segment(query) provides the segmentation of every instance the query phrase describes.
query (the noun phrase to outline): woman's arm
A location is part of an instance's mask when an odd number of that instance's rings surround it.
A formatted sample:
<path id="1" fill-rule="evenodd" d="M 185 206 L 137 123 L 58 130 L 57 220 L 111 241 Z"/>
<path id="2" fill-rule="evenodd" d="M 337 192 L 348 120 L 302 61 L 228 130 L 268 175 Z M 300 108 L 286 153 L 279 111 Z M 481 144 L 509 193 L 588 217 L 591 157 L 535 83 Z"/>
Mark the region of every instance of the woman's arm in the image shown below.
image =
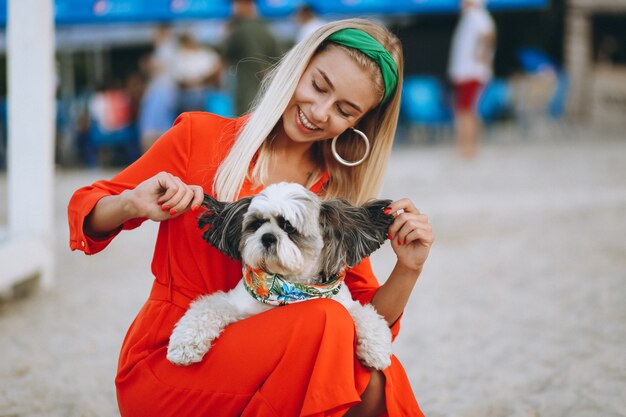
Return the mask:
<path id="1" fill-rule="evenodd" d="M 166 172 L 161 172 L 156 175 L 144 181 L 133 189 L 128 189 L 117 195 L 106 196 L 100 199 L 85 219 L 84 230 L 87 235 L 93 237 L 106 236 L 129 220 L 137 218 L 145 218 L 155 221 L 161 221 L 178 216 L 190 209 L 195 210 L 201 205 L 204 196 L 203 190 L 200 186 L 184 184 L 178 177 Z"/>
<path id="2" fill-rule="evenodd" d="M 186 185 L 189 181 L 187 171 L 190 156 L 192 123 L 190 115 L 184 114 L 179 117 L 171 128 L 141 157 L 110 180 L 102 180 L 76 191 L 68 203 L 68 220 L 70 231 L 70 249 L 81 250 L 88 254 L 94 254 L 104 249 L 121 230 L 135 228 L 147 219 L 161 221 L 182 213 L 200 202 L 200 188 Z M 201 127 L 206 136 L 213 137 L 215 129 L 221 128 L 214 118 L 208 118 Z M 202 154 L 210 157 L 210 151 Z"/>
<path id="3" fill-rule="evenodd" d="M 395 219 L 389 231 L 392 247 L 397 257 L 396 265 L 386 282 L 380 287 L 371 301 L 378 313 L 384 317 L 389 324 L 393 324 L 402 314 L 427 258 L 434 239 L 432 228 L 428 222 L 428 217 L 420 212 L 409 199 L 403 199 L 392 203 L 389 208 Z"/>
<path id="4" fill-rule="evenodd" d="M 385 283 L 379 288 L 371 302 L 375 306 L 377 312 L 383 316 L 390 325 L 396 322 L 402 314 L 407 304 L 412 291 L 421 271 L 411 271 L 404 268 L 397 263 L 394 269 Z"/>

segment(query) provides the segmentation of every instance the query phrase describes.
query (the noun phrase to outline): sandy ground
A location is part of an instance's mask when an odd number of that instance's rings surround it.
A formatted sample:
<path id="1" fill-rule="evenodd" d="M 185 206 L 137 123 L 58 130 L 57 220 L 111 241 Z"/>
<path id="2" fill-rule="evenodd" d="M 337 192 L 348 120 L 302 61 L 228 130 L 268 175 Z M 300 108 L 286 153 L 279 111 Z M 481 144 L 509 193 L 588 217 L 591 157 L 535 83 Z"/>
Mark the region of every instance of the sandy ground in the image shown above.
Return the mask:
<path id="1" fill-rule="evenodd" d="M 529 140 L 510 133 L 492 132 L 475 162 L 465 162 L 456 158 L 449 143 L 398 146 L 393 155 L 382 196 L 392 198 L 410 196 L 423 211 L 429 214 L 437 236 L 431 257 L 406 310 L 394 350 L 404 364 L 422 408 L 428 417 L 590 417 L 626 416 L 626 141 L 622 135 L 585 130 L 572 136 L 572 130 L 559 129 Z M 91 257 L 69 251 L 65 207 L 74 188 L 111 175 L 111 171 L 58 171 L 56 225 L 57 284 L 50 292 L 37 291 L 24 298 L 0 303 L 0 416 L 109 417 L 118 416 L 113 381 L 118 350 L 128 325 L 146 297 L 150 285 L 149 264 L 156 231 L 155 224 L 145 224 L 141 229 L 120 235 L 104 253 Z M 373 255 L 376 273 L 382 278 L 393 268 L 393 254 L 388 245 Z M 0 223 L 6 220 L 6 178 L 0 175 Z"/>

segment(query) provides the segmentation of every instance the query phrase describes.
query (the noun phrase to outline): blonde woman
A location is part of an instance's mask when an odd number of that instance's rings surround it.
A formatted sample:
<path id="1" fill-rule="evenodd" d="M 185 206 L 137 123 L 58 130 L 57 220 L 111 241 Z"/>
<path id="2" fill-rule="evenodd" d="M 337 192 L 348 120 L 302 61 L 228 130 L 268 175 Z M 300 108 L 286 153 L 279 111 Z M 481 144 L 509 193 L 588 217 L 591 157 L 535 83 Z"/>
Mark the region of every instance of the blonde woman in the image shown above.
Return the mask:
<path id="1" fill-rule="evenodd" d="M 200 295 L 233 288 L 241 277 L 241 265 L 205 244 L 197 227 L 196 213 L 205 192 L 229 202 L 257 192 L 270 184 L 283 181 L 299 182 L 325 198 L 342 197 L 359 204 L 378 193 L 396 129 L 402 82 L 402 52 L 400 42 L 386 29 L 367 20 L 351 19 L 325 24 L 285 55 L 268 78 L 251 114 L 235 120 L 200 112 L 183 114 L 143 157 L 111 179 L 77 190 L 69 204 L 70 246 L 91 255 L 103 249 L 123 229 L 133 229 L 147 219 L 161 222 L 152 265 L 155 280 L 149 298 L 131 326 L 123 343 L 116 382 L 121 416 L 380 416 L 422 416 L 402 366 L 395 357 L 390 367 L 381 372 L 365 369 L 355 357 L 354 326 L 346 310 L 335 301 L 322 299 L 287 305 L 233 324 L 224 331 L 201 362 L 187 367 L 175 366 L 166 360 L 167 339 L 192 300 Z M 388 207 L 396 217 L 390 229 L 391 243 L 398 261 L 383 286 L 378 285 L 368 258 L 348 272 L 345 281 L 358 301 L 372 303 L 397 335 L 400 317 L 434 240 L 427 218 L 406 198 Z"/>

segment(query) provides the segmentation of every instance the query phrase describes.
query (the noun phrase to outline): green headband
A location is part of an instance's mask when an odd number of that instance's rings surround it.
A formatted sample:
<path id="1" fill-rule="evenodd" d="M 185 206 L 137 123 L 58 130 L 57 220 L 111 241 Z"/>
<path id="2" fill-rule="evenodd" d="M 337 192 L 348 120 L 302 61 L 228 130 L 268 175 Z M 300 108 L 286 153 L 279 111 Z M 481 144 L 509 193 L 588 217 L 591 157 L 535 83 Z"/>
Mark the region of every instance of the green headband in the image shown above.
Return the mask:
<path id="1" fill-rule="evenodd" d="M 383 102 L 387 101 L 391 96 L 395 90 L 398 82 L 398 72 L 396 64 L 393 58 L 380 42 L 367 33 L 361 30 L 353 28 L 347 28 L 338 31 L 330 35 L 327 39 L 332 42 L 358 50 L 376 62 L 381 71 L 385 87 Z"/>

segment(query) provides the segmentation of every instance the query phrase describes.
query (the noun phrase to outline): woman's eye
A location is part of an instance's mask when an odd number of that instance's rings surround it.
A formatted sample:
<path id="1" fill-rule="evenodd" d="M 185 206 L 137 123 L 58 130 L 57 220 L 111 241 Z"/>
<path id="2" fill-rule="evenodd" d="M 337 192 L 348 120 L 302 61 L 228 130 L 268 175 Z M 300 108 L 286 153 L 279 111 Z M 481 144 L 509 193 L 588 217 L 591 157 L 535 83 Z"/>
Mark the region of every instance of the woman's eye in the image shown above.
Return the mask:
<path id="1" fill-rule="evenodd" d="M 337 106 L 337 109 L 340 114 L 345 117 L 347 117 L 351 116 L 350 114 L 344 111 L 341 107 L 342 106 Z"/>
<path id="2" fill-rule="evenodd" d="M 315 90 L 319 92 L 324 92 L 324 90 L 314 81 L 312 81 L 312 84 Z"/>

